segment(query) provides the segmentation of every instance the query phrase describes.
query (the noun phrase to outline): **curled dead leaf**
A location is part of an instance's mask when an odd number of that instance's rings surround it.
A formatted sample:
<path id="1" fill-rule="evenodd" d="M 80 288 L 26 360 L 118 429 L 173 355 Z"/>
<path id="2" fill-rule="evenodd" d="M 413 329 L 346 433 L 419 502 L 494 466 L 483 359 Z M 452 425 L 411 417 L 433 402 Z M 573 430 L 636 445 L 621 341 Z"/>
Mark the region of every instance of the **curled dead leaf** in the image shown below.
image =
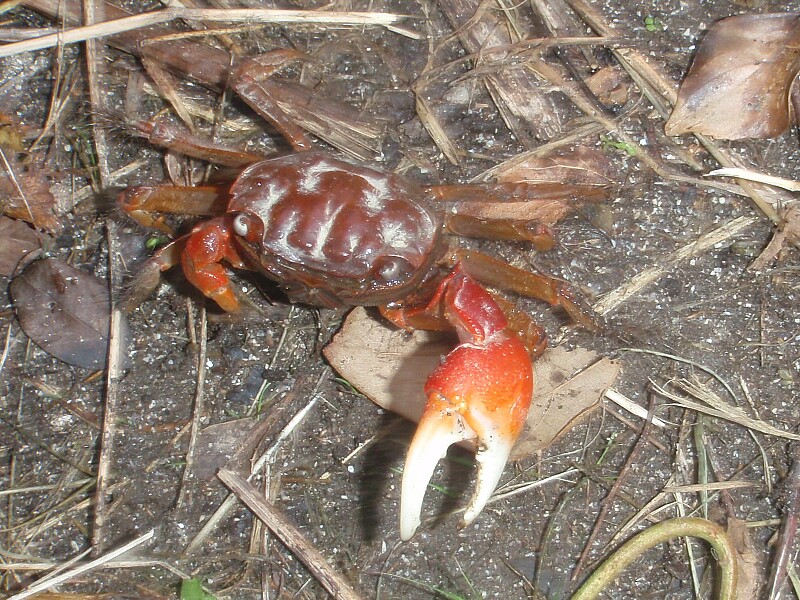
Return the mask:
<path id="1" fill-rule="evenodd" d="M 665 128 L 667 134 L 699 133 L 720 139 L 764 138 L 775 136 L 786 130 L 790 123 L 790 89 L 800 69 L 800 13 L 779 13 L 777 14 L 743 15 L 726 18 L 714 24 L 701 42 L 693 63 L 679 90 L 677 102 Z"/>
<path id="2" fill-rule="evenodd" d="M 448 336 L 424 331 L 404 332 L 372 317 L 365 308 L 355 308 L 348 316 L 341 330 L 323 351 L 326 358 L 342 377 L 378 405 L 415 422 L 419 420 L 425 404 L 423 390 L 425 379 L 457 342 Z M 569 351 L 556 347 L 548 350 L 535 364 L 536 387 L 526 426 L 515 447 L 512 458 L 519 459 L 542 450 L 599 404 L 603 391 L 611 385 L 618 373 L 618 364 L 608 359 L 599 359 L 595 353 L 584 349 Z"/>

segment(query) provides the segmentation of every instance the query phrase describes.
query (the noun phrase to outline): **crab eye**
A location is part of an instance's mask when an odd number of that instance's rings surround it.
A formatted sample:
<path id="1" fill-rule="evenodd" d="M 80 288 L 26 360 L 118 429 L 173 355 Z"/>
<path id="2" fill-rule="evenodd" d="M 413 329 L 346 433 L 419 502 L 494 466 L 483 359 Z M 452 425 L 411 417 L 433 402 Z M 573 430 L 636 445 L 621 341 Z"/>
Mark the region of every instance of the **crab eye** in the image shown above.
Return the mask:
<path id="1" fill-rule="evenodd" d="M 374 268 L 374 276 L 377 282 L 383 284 L 387 284 L 396 283 L 406 279 L 409 274 L 413 272 L 414 268 L 410 262 L 404 258 L 395 256 L 382 257 Z"/>
<path id="2" fill-rule="evenodd" d="M 235 234 L 250 243 L 259 244 L 263 241 L 263 225 L 260 218 L 256 215 L 246 212 L 240 212 L 235 215 L 232 222 L 232 227 Z"/>
<path id="3" fill-rule="evenodd" d="M 246 238 L 250 230 L 249 220 L 247 216 L 243 213 L 239 213 L 234 217 L 233 222 L 233 229 L 236 234 L 242 237 Z"/>

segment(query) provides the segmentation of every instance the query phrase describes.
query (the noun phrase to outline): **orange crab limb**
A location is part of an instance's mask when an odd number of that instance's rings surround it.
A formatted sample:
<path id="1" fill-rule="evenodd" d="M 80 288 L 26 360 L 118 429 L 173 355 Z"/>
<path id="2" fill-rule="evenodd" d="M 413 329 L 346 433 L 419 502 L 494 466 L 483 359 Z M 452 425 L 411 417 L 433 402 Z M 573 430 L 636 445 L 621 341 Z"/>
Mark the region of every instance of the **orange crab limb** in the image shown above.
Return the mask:
<path id="1" fill-rule="evenodd" d="M 187 237 L 182 253 L 181 262 L 187 280 L 209 298 L 215 301 L 224 311 L 231 313 L 240 311 L 240 305 L 224 266 L 220 264 L 223 260 L 237 268 L 246 268 L 246 264 L 234 247 L 231 240 L 232 230 L 228 218 L 220 217 L 198 224 Z"/>
<path id="2" fill-rule="evenodd" d="M 215 301 L 225 312 L 234 313 L 239 311 L 241 307 L 232 283 L 222 263 L 223 261 L 236 268 L 245 269 L 249 268 L 232 243 L 230 217 L 219 217 L 197 224 L 190 233 L 175 240 L 160 249 L 144 267 L 131 285 L 129 296 L 125 304 L 128 308 L 136 307 L 158 284 L 160 273 L 180 264 L 188 281 L 207 297 Z"/>
<path id="3" fill-rule="evenodd" d="M 154 227 L 169 235 L 174 235 L 173 229 L 164 222 L 164 216 L 157 213 L 166 213 L 208 216 L 223 213 L 227 197 L 219 186 L 140 186 L 128 188 L 120 193 L 117 200 L 118 206 L 144 227 Z"/>
<path id="4" fill-rule="evenodd" d="M 428 401 L 417 431 L 409 449 L 403 476 L 401 498 L 400 533 L 403 540 L 411 539 L 418 527 L 424 494 L 437 463 L 454 443 L 470 440 L 476 443 L 478 469 L 476 489 L 465 510 L 463 524 L 470 524 L 484 507 L 500 479 L 512 447 L 524 424 L 533 392 L 533 373 L 531 359 L 524 344 L 507 330 L 508 323 L 502 310 L 489 293 L 457 268 L 440 286 L 432 302 L 416 313 L 441 314 L 458 333 L 461 342 L 432 373 L 424 387 Z M 406 317 L 414 320 L 417 315 L 403 315 L 401 311 L 384 311 L 396 321 Z"/>

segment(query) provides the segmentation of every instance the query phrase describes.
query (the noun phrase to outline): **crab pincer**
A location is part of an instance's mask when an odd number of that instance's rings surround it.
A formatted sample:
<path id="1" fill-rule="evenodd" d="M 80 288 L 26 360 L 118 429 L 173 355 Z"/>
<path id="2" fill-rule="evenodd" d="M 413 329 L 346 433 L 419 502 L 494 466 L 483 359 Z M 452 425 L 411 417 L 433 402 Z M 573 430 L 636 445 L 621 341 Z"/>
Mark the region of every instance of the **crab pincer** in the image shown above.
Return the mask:
<path id="1" fill-rule="evenodd" d="M 476 460 L 478 464 L 476 489 L 464 512 L 462 524 L 467 526 L 481 512 L 501 477 L 512 447 L 524 424 L 532 396 L 533 386 L 532 359 L 525 344 L 507 328 L 509 324 L 503 311 L 491 295 L 470 277 L 457 268 L 441 282 L 430 304 L 419 310 L 384 311 L 391 320 L 402 324 L 437 314 L 458 332 L 460 343 L 431 374 L 425 385 L 427 404 L 408 453 L 402 479 L 400 533 L 402 540 L 409 540 L 418 529 L 424 495 L 436 465 L 452 444 L 471 440 L 477 448 Z"/>

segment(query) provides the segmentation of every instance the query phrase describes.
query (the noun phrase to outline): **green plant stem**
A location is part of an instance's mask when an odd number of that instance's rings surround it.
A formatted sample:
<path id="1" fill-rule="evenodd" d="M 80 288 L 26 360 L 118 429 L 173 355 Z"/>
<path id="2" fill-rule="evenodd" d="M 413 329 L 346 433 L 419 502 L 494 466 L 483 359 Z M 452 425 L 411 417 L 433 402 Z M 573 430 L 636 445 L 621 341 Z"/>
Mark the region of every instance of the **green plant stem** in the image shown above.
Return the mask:
<path id="1" fill-rule="evenodd" d="M 719 587 L 718 600 L 735 600 L 737 576 L 737 565 L 733 546 L 722 527 L 705 519 L 695 518 L 674 518 L 650 527 L 624 544 L 593 573 L 572 597 L 572 600 L 592 600 L 624 570 L 627 566 L 647 550 L 662 542 L 679 537 L 698 537 L 708 542 L 714 550 L 716 559 L 721 569 L 721 579 Z"/>

